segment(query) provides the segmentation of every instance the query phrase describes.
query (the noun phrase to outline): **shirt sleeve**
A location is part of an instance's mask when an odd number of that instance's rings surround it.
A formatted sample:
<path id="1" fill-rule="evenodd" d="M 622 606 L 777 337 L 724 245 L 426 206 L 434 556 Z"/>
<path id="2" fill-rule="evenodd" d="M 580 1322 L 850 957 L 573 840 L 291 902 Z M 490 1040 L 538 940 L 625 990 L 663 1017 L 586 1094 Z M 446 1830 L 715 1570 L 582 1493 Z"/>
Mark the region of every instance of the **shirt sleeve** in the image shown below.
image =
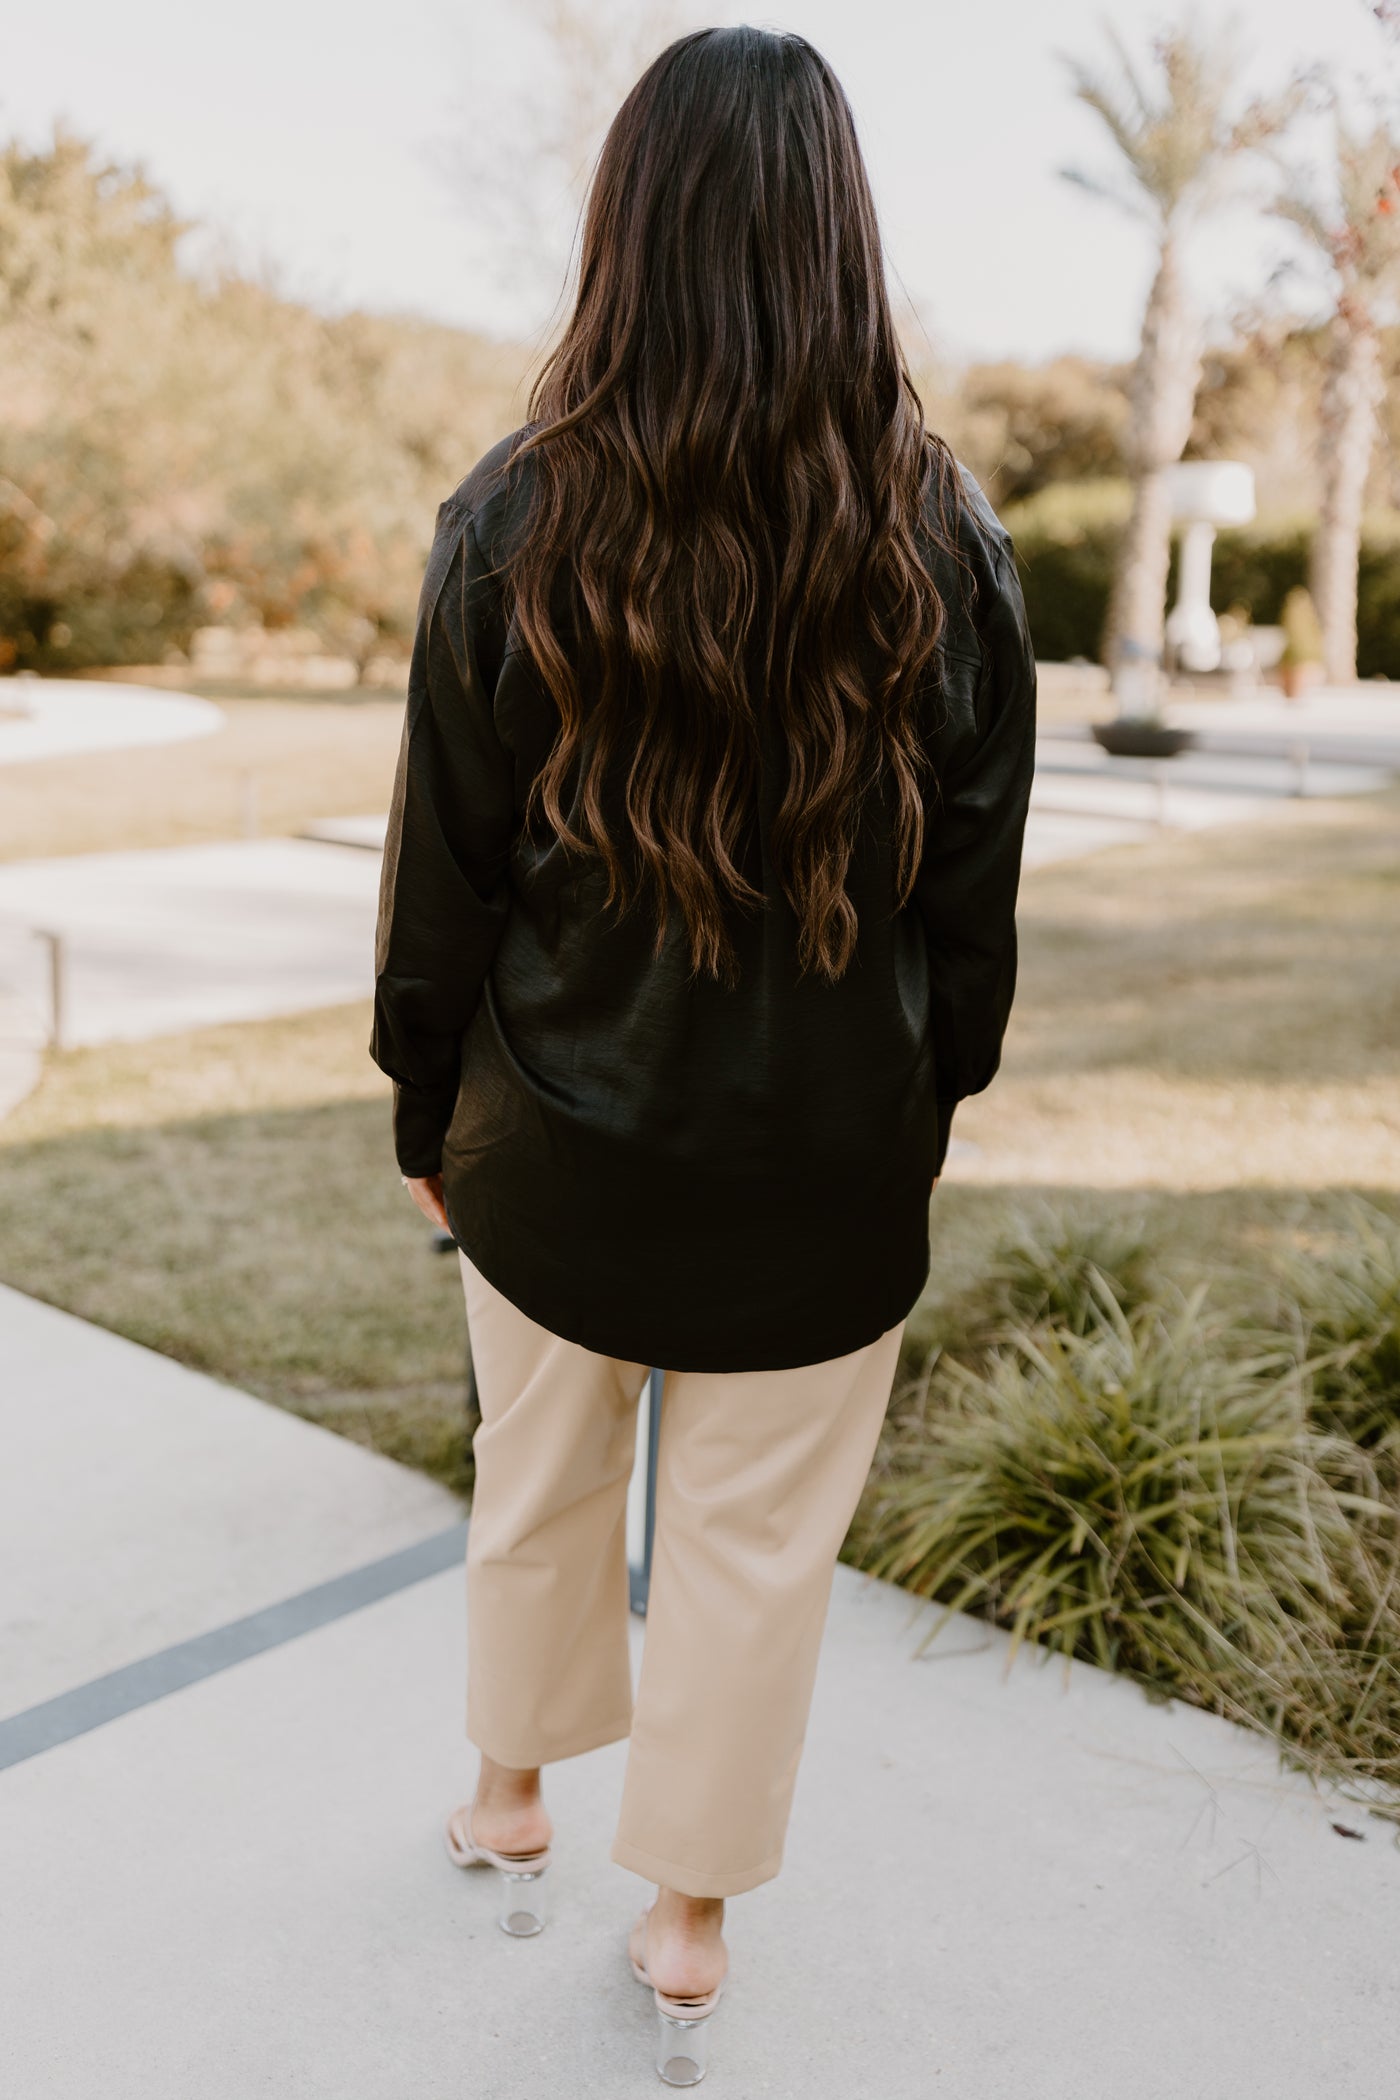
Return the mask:
<path id="1" fill-rule="evenodd" d="M 1017 949 L 1015 910 L 1034 759 L 1036 672 L 1011 542 L 1001 541 L 978 630 L 981 652 L 971 738 L 961 742 L 937 783 L 929 812 L 925 851 L 913 892 L 928 943 L 932 1030 L 938 1103 L 938 1165 L 941 1170 L 956 1104 L 987 1087 L 997 1070 L 1016 983 Z"/>
<path id="2" fill-rule="evenodd" d="M 451 498 L 441 509 L 420 598 L 403 728 L 386 835 L 375 943 L 376 986 L 370 1056 L 394 1082 L 393 1129 L 399 1170 L 415 1178 L 440 1172 L 443 1142 L 456 1103 L 463 1035 L 477 1006 L 507 916 L 507 863 L 514 829 L 512 764 L 494 729 L 490 667 L 483 663 L 483 631 L 491 615 L 494 591 L 469 515 Z"/>

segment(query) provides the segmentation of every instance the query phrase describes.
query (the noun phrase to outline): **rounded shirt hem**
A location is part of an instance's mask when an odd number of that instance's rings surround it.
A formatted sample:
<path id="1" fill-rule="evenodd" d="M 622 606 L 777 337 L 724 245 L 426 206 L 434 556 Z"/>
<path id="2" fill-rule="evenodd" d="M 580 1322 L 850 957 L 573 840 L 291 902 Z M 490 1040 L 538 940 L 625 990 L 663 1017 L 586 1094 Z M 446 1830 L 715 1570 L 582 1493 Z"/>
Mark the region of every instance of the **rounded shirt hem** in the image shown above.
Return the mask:
<path id="1" fill-rule="evenodd" d="M 663 1338 L 645 1332 L 645 1322 L 626 1332 L 605 1320 L 595 1323 L 548 1303 L 549 1291 L 539 1295 L 527 1284 L 523 1290 L 508 1265 L 498 1264 L 493 1251 L 482 1256 L 479 1240 L 468 1243 L 452 1227 L 458 1248 L 495 1289 L 529 1319 L 555 1337 L 616 1361 L 641 1364 L 676 1373 L 735 1374 L 810 1368 L 848 1356 L 870 1346 L 908 1318 L 928 1278 L 930 1263 L 927 1258 L 917 1288 L 894 1294 L 883 1312 L 863 1316 L 858 1323 L 822 1330 L 814 1319 L 803 1336 L 809 1346 L 798 1353 L 778 1342 L 768 1349 L 683 1347 L 659 1353 L 653 1345 Z"/>

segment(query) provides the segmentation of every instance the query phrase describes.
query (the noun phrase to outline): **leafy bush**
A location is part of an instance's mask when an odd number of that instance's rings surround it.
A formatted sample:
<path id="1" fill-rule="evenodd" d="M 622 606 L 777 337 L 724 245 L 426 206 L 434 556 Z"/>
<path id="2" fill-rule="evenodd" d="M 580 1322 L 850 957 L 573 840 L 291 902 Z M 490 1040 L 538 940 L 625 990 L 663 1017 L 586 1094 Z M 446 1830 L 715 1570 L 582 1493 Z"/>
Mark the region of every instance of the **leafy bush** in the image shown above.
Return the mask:
<path id="1" fill-rule="evenodd" d="M 1101 1287 L 1099 1319 L 1080 1333 L 1063 1323 L 1024 1328 L 974 1363 L 942 1357 L 897 1415 L 850 1544 L 856 1563 L 947 1607 L 974 1610 L 1027 1638 L 1130 1675 L 1148 1687 L 1266 1729 L 1306 1768 L 1380 1786 L 1400 1806 L 1400 1509 L 1365 1452 L 1345 1438 L 1324 1436 L 1309 1421 L 1310 1373 L 1287 1342 L 1264 1345 L 1205 1320 L 1202 1293 L 1128 1313 Z"/>
<path id="2" fill-rule="evenodd" d="M 1075 484 L 1055 484 L 1021 503 L 1007 505 L 1001 514 L 1016 543 L 1029 625 L 1038 656 L 1050 662 L 1099 657 L 1107 615 L 1116 547 L 1130 508 L 1130 488 L 1124 480 L 1105 480 Z"/>
<path id="3" fill-rule="evenodd" d="M 1221 532 L 1217 537 L 1212 568 L 1212 599 L 1218 610 L 1237 602 L 1247 605 L 1256 624 L 1281 624 L 1289 593 L 1307 586 L 1312 521 L 1283 518 Z M 1358 563 L 1358 676 L 1400 678 L 1400 521 L 1386 514 L 1367 520 Z"/>
<path id="4" fill-rule="evenodd" d="M 1400 523 L 1393 518 L 1373 522 L 1362 545 L 1358 577 L 1358 672 L 1361 677 L 1400 677 Z"/>
<path id="5" fill-rule="evenodd" d="M 0 668 L 40 668 L 50 673 L 96 665 L 140 664 L 162 661 L 171 649 L 184 651 L 205 616 L 198 579 L 179 566 L 141 555 L 122 570 L 29 583 L 29 587 L 0 567 Z"/>
<path id="6" fill-rule="evenodd" d="M 1312 521 L 1305 517 L 1283 517 L 1217 533 L 1212 560 L 1212 601 L 1218 608 L 1236 604 L 1246 607 L 1255 624 L 1281 625 L 1287 600 L 1294 591 L 1307 589 Z"/>
<path id="7" fill-rule="evenodd" d="M 0 669 L 61 670 L 105 662 L 162 661 L 204 623 L 311 627 L 334 653 L 358 653 L 408 637 L 435 510 L 480 453 L 520 418 L 514 395 L 526 354 L 425 320 L 352 313 L 326 318 L 250 279 L 195 277 L 180 266 L 181 225 L 167 201 L 137 171 L 104 165 L 92 146 L 61 131 L 48 149 L 0 144 L 0 622 Z"/>

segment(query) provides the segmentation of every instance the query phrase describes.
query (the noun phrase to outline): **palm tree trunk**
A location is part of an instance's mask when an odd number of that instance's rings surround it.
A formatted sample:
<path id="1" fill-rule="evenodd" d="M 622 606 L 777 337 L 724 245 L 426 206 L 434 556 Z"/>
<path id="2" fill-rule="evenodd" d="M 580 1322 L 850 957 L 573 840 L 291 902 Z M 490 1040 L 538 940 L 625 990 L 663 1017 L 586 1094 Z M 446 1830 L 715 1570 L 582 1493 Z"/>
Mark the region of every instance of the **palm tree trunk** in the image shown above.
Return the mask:
<path id="1" fill-rule="evenodd" d="M 1114 581 L 1109 612 L 1107 657 L 1114 676 L 1115 692 L 1120 690 L 1120 674 L 1130 660 L 1161 659 L 1171 541 L 1171 500 L 1166 468 L 1158 467 L 1140 471 L 1134 479 L 1130 514 L 1117 550 Z M 1120 697 L 1127 695 L 1125 678 Z"/>
<path id="2" fill-rule="evenodd" d="M 1118 549 L 1103 651 L 1120 688 L 1120 672 L 1133 657 L 1160 660 L 1164 635 L 1166 590 L 1171 538 L 1171 504 L 1167 470 L 1179 460 L 1189 437 L 1201 362 L 1199 328 L 1182 276 L 1174 239 L 1169 231 L 1163 238 L 1158 267 L 1145 310 L 1140 347 L 1131 385 L 1129 430 L 1125 448 L 1133 486 L 1132 510 Z"/>
<path id="3" fill-rule="evenodd" d="M 1334 350 L 1323 394 L 1321 421 L 1322 502 L 1311 549 L 1310 588 L 1322 629 L 1324 674 L 1329 684 L 1348 684 L 1356 679 L 1357 625 L 1357 579 L 1363 505 L 1382 388 L 1378 337 L 1368 315 L 1343 305 L 1336 316 Z"/>

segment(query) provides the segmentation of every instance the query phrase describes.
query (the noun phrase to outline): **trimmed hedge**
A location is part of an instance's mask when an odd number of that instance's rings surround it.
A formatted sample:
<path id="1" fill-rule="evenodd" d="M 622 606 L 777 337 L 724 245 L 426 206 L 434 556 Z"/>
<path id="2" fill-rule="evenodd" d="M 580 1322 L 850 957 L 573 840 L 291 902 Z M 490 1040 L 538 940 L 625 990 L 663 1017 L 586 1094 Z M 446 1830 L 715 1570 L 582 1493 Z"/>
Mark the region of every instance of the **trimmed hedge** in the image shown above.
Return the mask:
<path id="1" fill-rule="evenodd" d="M 1031 630 L 1038 655 L 1048 661 L 1099 657 L 1109 598 L 1115 547 L 1128 510 L 1129 490 L 1124 481 L 1060 484 L 1003 511 L 1003 520 L 1015 538 Z M 1257 624 L 1277 625 L 1288 590 L 1306 583 L 1312 522 L 1305 518 L 1267 516 L 1249 526 L 1222 530 L 1216 538 L 1212 574 L 1212 601 L 1218 611 L 1243 604 Z M 1400 516 L 1390 514 L 1369 520 L 1363 540 L 1358 575 L 1358 672 L 1363 677 L 1382 675 L 1400 680 Z M 1175 589 L 1175 550 L 1168 597 Z"/>

